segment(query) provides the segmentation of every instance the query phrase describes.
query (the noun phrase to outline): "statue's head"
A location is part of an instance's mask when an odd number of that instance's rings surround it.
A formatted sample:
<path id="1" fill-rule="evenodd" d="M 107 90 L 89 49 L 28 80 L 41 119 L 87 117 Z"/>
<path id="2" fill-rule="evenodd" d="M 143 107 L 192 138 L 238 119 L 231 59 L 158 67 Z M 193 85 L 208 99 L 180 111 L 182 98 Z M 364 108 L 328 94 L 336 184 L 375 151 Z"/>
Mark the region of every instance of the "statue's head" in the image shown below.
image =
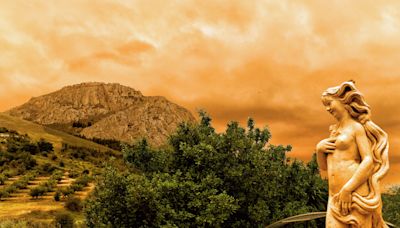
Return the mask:
<path id="1" fill-rule="evenodd" d="M 348 112 L 352 118 L 362 123 L 363 124 L 370 119 L 370 113 L 371 113 L 369 105 L 365 101 L 364 97 L 358 90 L 355 86 L 355 81 L 347 81 L 338 86 L 329 88 L 323 92 L 322 97 L 322 101 L 325 106 L 330 107 L 333 105 L 339 112 L 342 108 Z M 328 107 L 327 109 L 330 113 L 336 117 L 337 114 L 332 112 Z"/>

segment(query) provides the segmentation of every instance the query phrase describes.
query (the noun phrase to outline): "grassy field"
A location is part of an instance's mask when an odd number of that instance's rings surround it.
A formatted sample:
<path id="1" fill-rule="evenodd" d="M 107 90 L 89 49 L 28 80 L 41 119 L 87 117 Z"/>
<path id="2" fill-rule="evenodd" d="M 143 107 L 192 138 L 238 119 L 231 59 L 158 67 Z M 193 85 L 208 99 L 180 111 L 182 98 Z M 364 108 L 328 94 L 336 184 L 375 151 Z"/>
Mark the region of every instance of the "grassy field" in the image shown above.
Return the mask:
<path id="1" fill-rule="evenodd" d="M 56 151 L 59 151 L 61 149 L 62 143 L 66 143 L 70 145 L 77 146 L 85 147 L 89 148 L 96 149 L 103 151 L 112 150 L 107 147 L 98 144 L 69 134 L 61 131 L 56 130 L 37 124 L 27 121 L 17 117 L 14 117 L 4 113 L 0 113 L 0 127 L 5 127 L 9 129 L 15 130 L 21 134 L 27 134 L 34 140 L 38 140 L 42 138 L 49 142 L 53 143 Z"/>

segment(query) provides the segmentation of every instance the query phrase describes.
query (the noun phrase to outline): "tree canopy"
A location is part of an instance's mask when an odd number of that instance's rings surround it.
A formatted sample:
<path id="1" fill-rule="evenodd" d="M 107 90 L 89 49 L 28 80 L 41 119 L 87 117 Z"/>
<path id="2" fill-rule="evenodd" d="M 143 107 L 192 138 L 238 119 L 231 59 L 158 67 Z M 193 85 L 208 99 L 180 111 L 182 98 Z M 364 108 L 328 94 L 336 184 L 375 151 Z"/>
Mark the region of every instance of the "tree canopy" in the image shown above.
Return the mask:
<path id="1" fill-rule="evenodd" d="M 257 129 L 253 120 L 249 118 L 246 130 L 236 122 L 229 123 L 225 132 L 217 133 L 211 124 L 211 118 L 201 111 L 199 124 L 182 123 L 174 134 L 170 136 L 168 148 L 158 149 L 152 148 L 143 140 L 131 146 L 125 145 L 123 149 L 124 159 L 128 165 L 140 170 L 140 173 L 121 173 L 110 166 L 88 201 L 85 211 L 88 226 L 109 225 L 113 227 L 128 227 L 134 224 L 139 227 L 210 227 L 244 227 L 265 226 L 283 218 L 303 213 L 326 210 L 327 196 L 327 182 L 321 179 L 315 157 L 307 165 L 297 160 L 288 158 L 286 154 L 291 150 L 291 146 L 276 146 L 268 144 L 271 134 L 267 128 Z M 314 221 L 298 226 L 316 227 L 318 223 Z"/>

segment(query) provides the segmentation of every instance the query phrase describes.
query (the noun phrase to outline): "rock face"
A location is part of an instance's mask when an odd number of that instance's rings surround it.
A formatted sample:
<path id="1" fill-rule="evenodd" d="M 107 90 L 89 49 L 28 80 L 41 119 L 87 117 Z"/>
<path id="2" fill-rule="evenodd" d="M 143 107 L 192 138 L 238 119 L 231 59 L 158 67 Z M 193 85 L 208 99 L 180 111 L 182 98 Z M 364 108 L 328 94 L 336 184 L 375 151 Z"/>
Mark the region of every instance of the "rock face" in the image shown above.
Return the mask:
<path id="1" fill-rule="evenodd" d="M 58 91 L 45 95 L 39 97 L 33 98 L 26 103 L 7 112 L 11 115 L 21 117 L 24 119 L 55 128 L 71 133 L 83 135 L 87 138 L 91 138 L 114 139 L 127 142 L 131 142 L 144 137 L 148 139 L 151 144 L 158 146 L 163 144 L 166 140 L 168 135 L 172 133 L 181 122 L 191 122 L 196 121 L 189 111 L 169 101 L 163 97 L 149 97 L 143 96 L 140 92 L 128 87 L 115 83 L 109 84 L 93 82 L 89 83 L 84 83 L 65 87 Z"/>

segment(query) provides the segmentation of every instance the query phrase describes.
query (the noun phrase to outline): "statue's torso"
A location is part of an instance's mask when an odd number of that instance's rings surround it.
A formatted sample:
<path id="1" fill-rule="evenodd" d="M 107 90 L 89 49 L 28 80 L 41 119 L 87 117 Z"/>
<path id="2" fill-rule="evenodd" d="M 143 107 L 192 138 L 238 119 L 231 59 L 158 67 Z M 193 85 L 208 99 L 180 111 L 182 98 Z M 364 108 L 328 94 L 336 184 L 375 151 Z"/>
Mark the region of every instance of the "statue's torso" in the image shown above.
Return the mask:
<path id="1" fill-rule="evenodd" d="M 358 149 L 356 141 L 354 129 L 350 126 L 339 130 L 330 136 L 336 138 L 335 145 L 336 143 L 336 149 L 334 153 L 328 154 L 327 158 L 329 186 L 329 192 L 331 196 L 339 192 L 342 188 L 351 178 L 356 171 L 361 162 L 361 158 Z M 367 182 L 359 187 L 356 191 L 362 195 L 367 195 L 369 191 Z"/>

